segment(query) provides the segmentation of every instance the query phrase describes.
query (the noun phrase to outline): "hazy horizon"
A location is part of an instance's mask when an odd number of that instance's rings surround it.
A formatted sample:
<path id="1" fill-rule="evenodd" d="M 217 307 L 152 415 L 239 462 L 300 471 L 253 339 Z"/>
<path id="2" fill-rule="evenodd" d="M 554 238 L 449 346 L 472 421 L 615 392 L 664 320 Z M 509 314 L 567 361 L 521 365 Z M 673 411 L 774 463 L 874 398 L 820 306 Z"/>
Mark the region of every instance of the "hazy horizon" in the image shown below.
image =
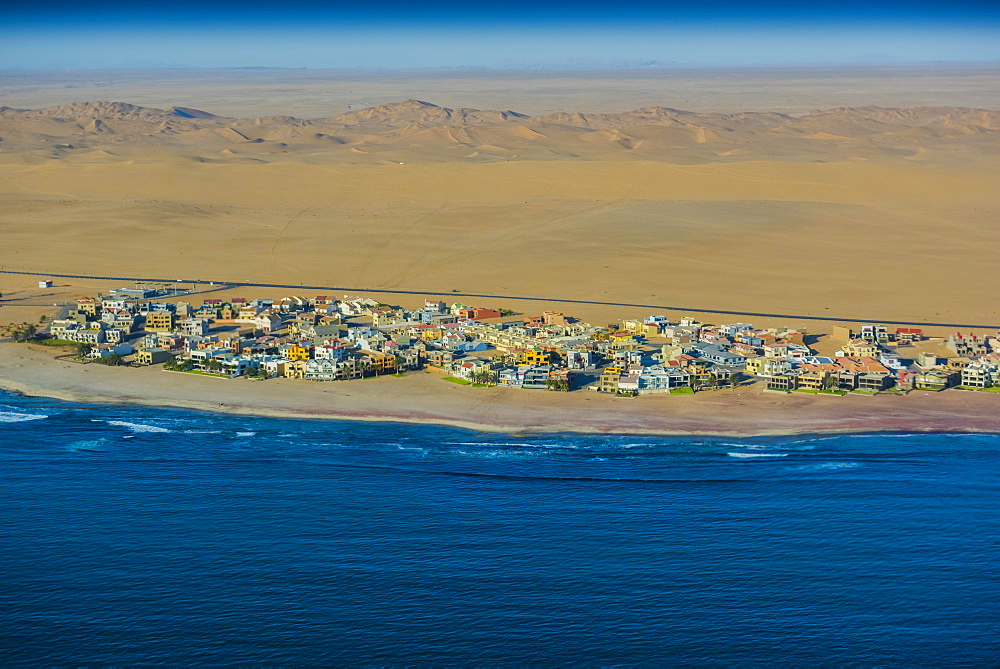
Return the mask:
<path id="1" fill-rule="evenodd" d="M 883 64 L 938 62 L 988 62 L 1000 60 L 1000 8 L 975 2 L 880 3 L 876 6 L 857 2 L 799 5 L 790 2 L 750 3 L 722 2 L 694 7 L 677 3 L 631 3 L 625 8 L 591 3 L 548 3 L 517 7 L 489 8 L 406 2 L 381 3 L 377 9 L 309 0 L 286 12 L 263 3 L 174 4 L 169 7 L 121 7 L 105 2 L 82 7 L 67 2 L 7 8 L 0 32 L 0 67 L 8 69 L 201 68 L 266 67 L 329 69 L 477 68 L 604 67 L 620 64 L 692 67 Z"/>

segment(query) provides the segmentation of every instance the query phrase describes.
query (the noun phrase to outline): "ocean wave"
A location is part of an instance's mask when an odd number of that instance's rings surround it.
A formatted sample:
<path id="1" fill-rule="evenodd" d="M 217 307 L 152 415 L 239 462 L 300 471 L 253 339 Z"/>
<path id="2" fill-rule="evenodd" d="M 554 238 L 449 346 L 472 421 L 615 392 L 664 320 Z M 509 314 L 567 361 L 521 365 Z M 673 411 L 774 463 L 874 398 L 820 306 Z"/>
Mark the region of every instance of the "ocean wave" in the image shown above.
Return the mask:
<path id="1" fill-rule="evenodd" d="M 752 453 L 738 452 L 728 452 L 727 455 L 736 458 L 770 458 L 787 457 L 789 453 L 762 453 L 756 452 Z"/>
<path id="2" fill-rule="evenodd" d="M 9 423 L 22 422 L 43 419 L 48 417 L 48 415 L 40 414 L 30 414 L 14 412 L 0 412 L 0 423 Z"/>
<path id="3" fill-rule="evenodd" d="M 110 421 L 105 421 L 107 424 L 121 427 L 125 427 L 137 433 L 168 433 L 172 431 L 162 427 L 124 421 Z"/>
<path id="4" fill-rule="evenodd" d="M 205 430 L 189 429 L 184 431 L 185 434 L 220 434 L 223 433 L 219 430 Z"/>
<path id="5" fill-rule="evenodd" d="M 857 462 L 826 462 L 824 463 L 809 465 L 805 465 L 793 468 L 794 469 L 800 471 L 831 471 L 856 468 L 861 466 L 861 463 Z"/>
<path id="6" fill-rule="evenodd" d="M 463 450 L 458 450 L 451 452 L 452 454 L 485 459 L 526 459 L 544 457 L 542 454 L 536 451 L 507 449 L 482 449 L 473 451 Z"/>
<path id="7" fill-rule="evenodd" d="M 472 446 L 493 449 L 497 447 L 504 447 L 528 449 L 561 450 L 566 449 L 572 450 L 581 448 L 577 445 L 572 443 L 530 442 L 504 442 L 483 441 L 479 442 L 446 442 L 443 446 Z"/>
<path id="8" fill-rule="evenodd" d="M 65 448 L 67 450 L 73 452 L 97 452 L 103 449 L 99 448 L 106 444 L 106 440 L 102 438 L 101 439 L 91 440 L 85 440 L 74 442 Z"/>
<path id="9" fill-rule="evenodd" d="M 256 435 L 256 431 L 243 431 L 241 432 L 237 432 L 236 431 L 235 436 L 240 437 L 252 437 Z"/>

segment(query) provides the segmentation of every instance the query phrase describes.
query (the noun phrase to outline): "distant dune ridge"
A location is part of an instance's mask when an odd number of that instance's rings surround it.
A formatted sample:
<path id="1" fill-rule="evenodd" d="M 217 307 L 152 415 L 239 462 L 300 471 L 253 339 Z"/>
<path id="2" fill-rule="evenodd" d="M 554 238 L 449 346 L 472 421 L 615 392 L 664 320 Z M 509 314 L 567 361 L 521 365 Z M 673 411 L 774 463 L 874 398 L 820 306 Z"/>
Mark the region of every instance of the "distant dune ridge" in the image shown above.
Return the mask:
<path id="1" fill-rule="evenodd" d="M 871 158 L 886 155 L 917 157 L 946 145 L 948 152 L 980 153 L 1000 150 L 1000 111 L 960 107 L 885 108 L 881 107 L 837 108 L 795 115 L 774 112 L 698 113 L 657 106 L 619 113 L 558 112 L 533 117 L 510 110 L 453 109 L 411 99 L 323 118 L 300 119 L 285 115 L 247 119 L 222 117 L 196 109 L 176 106 L 165 110 L 117 102 L 79 102 L 34 110 L 0 107 L 0 145 L 2 160 L 41 158 L 75 160 L 112 159 L 121 147 L 166 149 L 207 162 L 224 162 L 288 160 L 290 153 L 310 162 L 393 162 L 399 151 L 422 151 L 419 159 L 430 162 L 461 160 L 484 162 L 514 159 L 635 159 L 674 162 L 734 161 L 781 155 L 784 160 Z M 142 156 L 129 152 L 127 159 L 142 160 Z"/>

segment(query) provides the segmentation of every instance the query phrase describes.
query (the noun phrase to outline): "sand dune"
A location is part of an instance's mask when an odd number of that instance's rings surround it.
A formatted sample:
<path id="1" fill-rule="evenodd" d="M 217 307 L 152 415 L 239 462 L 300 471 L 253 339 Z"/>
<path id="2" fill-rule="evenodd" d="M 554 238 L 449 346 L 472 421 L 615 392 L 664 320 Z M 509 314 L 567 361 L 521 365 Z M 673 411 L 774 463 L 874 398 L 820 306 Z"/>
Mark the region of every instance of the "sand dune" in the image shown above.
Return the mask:
<path id="1" fill-rule="evenodd" d="M 1000 151 L 1000 112 L 981 109 L 943 107 L 904 109 L 873 107 L 832 109 L 797 115 L 757 112 L 729 114 L 687 112 L 662 106 L 612 114 L 558 113 L 532 117 L 518 112 L 447 108 L 414 99 L 307 121 L 285 116 L 248 119 L 226 118 L 191 108 L 155 109 L 117 102 L 74 103 L 36 110 L 0 109 L 3 162 L 24 162 L 52 156 L 56 148 L 60 159 L 73 161 L 78 153 L 123 146 L 170 149 L 210 161 L 227 149 L 230 155 L 252 154 L 258 160 L 287 160 L 292 154 L 314 162 L 359 163 L 357 148 L 381 161 L 387 148 L 418 147 L 429 151 L 419 162 L 452 161 L 461 157 L 457 149 L 496 145 L 525 159 L 580 158 L 596 160 L 636 159 L 688 163 L 746 159 L 752 156 L 778 156 L 787 161 L 866 159 L 887 155 L 915 156 L 937 151 L 944 156 Z M 478 152 L 479 160 L 506 160 L 509 156 Z M 856 140 L 831 147 L 830 140 Z M 248 143 L 265 145 L 248 149 Z"/>

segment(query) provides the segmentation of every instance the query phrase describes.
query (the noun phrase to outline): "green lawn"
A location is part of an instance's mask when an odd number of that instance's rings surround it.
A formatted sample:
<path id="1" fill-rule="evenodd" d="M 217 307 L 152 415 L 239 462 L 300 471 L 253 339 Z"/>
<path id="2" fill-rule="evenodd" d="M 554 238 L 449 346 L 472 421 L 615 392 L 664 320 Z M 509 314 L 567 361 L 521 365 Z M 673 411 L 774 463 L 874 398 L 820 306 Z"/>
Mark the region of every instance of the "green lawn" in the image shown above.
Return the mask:
<path id="1" fill-rule="evenodd" d="M 812 394 L 825 394 L 841 396 L 846 395 L 848 391 L 828 389 L 824 390 L 802 389 L 797 389 L 793 392 Z"/>
<path id="2" fill-rule="evenodd" d="M 675 395 L 694 395 L 694 390 L 690 388 L 684 387 L 686 388 L 671 388 L 668 394 Z"/>
<path id="3" fill-rule="evenodd" d="M 46 346 L 62 346 L 73 347 L 78 346 L 79 343 L 69 340 L 54 338 L 40 340 L 31 342 Z"/>
<path id="4" fill-rule="evenodd" d="M 443 379 L 443 380 L 462 385 L 473 385 L 472 382 L 466 379 L 462 379 L 457 377 L 450 376 Z"/>

